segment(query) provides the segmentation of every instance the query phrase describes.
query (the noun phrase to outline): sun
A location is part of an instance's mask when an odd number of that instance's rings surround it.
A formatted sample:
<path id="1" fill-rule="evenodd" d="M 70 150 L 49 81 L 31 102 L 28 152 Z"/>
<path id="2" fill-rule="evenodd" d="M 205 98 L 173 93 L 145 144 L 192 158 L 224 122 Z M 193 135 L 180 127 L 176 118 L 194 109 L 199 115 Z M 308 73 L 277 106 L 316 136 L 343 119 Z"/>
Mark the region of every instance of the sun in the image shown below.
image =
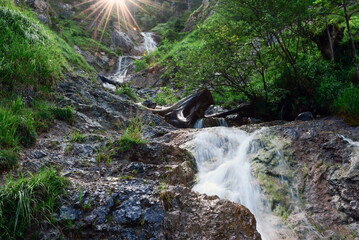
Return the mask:
<path id="1" fill-rule="evenodd" d="M 155 8 L 157 8 L 156 2 L 149 0 L 85 0 L 78 5 L 90 4 L 90 6 L 80 13 L 87 15 L 85 19 L 94 19 L 92 25 L 95 29 L 94 33 L 94 37 L 97 41 L 97 30 L 102 28 L 106 30 L 108 23 L 111 16 L 115 16 L 117 20 L 117 25 L 119 29 L 124 28 L 127 30 L 134 29 L 141 31 L 134 17 L 129 9 L 129 5 L 135 8 L 138 8 L 146 12 L 148 12 L 141 6 L 145 5 L 149 5 Z M 105 31 L 103 31 L 99 40 L 101 42 L 103 38 Z"/>

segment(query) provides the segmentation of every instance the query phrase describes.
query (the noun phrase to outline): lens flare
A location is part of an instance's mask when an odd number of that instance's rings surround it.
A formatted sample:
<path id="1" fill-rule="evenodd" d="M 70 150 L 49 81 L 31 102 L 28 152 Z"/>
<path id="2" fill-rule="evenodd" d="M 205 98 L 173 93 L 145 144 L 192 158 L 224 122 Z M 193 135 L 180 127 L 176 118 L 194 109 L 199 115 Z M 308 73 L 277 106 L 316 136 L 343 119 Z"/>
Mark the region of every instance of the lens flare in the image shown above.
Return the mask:
<path id="1" fill-rule="evenodd" d="M 134 9 L 138 9 L 147 13 L 147 14 L 151 14 L 142 6 L 146 5 L 156 9 L 160 9 L 161 5 L 157 1 L 147 0 L 85 0 L 76 6 L 86 5 L 90 6 L 84 10 L 80 14 L 86 15 L 85 20 L 90 19 L 94 19 L 90 27 L 94 27 L 94 37 L 97 41 L 97 33 L 98 29 L 102 29 L 101 38 L 100 36 L 99 42 L 101 42 L 108 24 L 111 17 L 117 18 L 117 27 L 120 31 L 124 27 L 127 31 L 131 29 L 135 31 L 141 31 L 141 30 L 130 10 L 131 6 Z"/>

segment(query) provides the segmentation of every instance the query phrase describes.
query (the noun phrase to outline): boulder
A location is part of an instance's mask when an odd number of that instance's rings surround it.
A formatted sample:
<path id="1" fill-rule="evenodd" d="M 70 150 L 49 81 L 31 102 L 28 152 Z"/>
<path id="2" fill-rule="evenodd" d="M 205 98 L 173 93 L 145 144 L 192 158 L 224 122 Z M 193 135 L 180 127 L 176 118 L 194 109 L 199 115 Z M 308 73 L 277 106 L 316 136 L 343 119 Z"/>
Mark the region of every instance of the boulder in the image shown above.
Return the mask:
<path id="1" fill-rule="evenodd" d="M 256 221 L 252 213 L 244 206 L 226 200 L 220 199 L 216 196 L 209 196 L 202 194 L 195 193 L 189 189 L 180 187 L 170 187 L 167 191 L 163 191 L 160 196 L 165 210 L 164 214 L 165 238 L 168 239 L 216 239 L 220 240 L 225 239 L 258 240 L 262 238 L 256 229 Z"/>

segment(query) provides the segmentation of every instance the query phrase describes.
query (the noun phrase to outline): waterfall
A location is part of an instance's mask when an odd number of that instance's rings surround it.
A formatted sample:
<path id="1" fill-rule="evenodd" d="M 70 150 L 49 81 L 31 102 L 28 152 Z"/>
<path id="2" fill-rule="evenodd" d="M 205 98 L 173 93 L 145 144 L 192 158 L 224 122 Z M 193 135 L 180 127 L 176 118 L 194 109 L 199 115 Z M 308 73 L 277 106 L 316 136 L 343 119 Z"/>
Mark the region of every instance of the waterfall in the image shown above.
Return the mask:
<path id="1" fill-rule="evenodd" d="M 143 46 L 144 46 L 145 54 L 151 53 L 152 52 L 157 48 L 157 44 L 154 40 L 151 32 L 141 32 L 141 36 L 142 35 L 144 39 Z"/>
<path id="2" fill-rule="evenodd" d="M 272 240 L 281 239 L 276 232 L 274 221 L 278 221 L 278 217 L 274 216 L 262 196 L 260 188 L 255 179 L 251 173 L 251 164 L 247 156 L 251 146 L 252 141 L 257 132 L 250 134 L 235 128 L 229 128 L 220 127 L 216 128 L 211 128 L 203 130 L 198 134 L 194 141 L 195 146 L 194 153 L 198 167 L 199 172 L 198 177 L 198 182 L 192 190 L 209 195 L 215 195 L 241 204 L 245 206 L 255 215 L 257 222 L 257 228 L 264 240 Z"/>
<path id="3" fill-rule="evenodd" d="M 119 58 L 118 67 L 116 72 L 114 76 L 115 80 L 120 83 L 123 83 L 127 74 L 129 66 L 131 65 L 133 60 L 132 57 L 128 56 L 120 56 Z"/>

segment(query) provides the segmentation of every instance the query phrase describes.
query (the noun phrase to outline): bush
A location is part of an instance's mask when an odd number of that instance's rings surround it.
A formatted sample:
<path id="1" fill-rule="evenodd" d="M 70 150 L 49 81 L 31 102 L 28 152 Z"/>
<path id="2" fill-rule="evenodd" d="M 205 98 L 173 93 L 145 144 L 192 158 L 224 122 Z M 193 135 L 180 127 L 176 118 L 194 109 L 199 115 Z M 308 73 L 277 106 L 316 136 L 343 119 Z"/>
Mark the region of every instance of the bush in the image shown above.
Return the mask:
<path id="1" fill-rule="evenodd" d="M 69 122 L 69 123 L 73 123 L 74 119 L 74 111 L 72 107 L 70 106 L 68 106 L 63 108 L 55 107 L 51 107 L 51 111 L 56 119 Z"/>
<path id="2" fill-rule="evenodd" d="M 349 123 L 353 125 L 359 125 L 359 87 L 355 87 L 351 86 L 350 88 L 346 88 L 340 96 L 335 100 L 334 105 L 337 110 L 348 122 Z"/>
<path id="3" fill-rule="evenodd" d="M 22 174 L 18 180 L 14 180 L 12 175 L 0 189 L 0 239 L 7 239 L 24 238 L 27 230 L 32 228 L 38 223 L 40 219 L 50 219 L 53 213 L 58 210 L 59 206 L 57 201 L 65 191 L 64 187 L 68 185 L 68 181 L 62 177 L 58 176 L 55 170 L 52 169 L 48 170 L 44 170 L 37 174 L 26 178 Z"/>
<path id="4" fill-rule="evenodd" d="M 121 95 L 119 94 L 124 94 L 126 95 L 135 101 L 137 101 L 137 99 L 134 89 L 127 84 L 123 84 L 120 88 L 116 89 L 116 94 Z"/>
<path id="5" fill-rule="evenodd" d="M 144 59 L 139 59 L 137 60 L 136 60 L 133 62 L 135 67 L 135 71 L 138 72 L 144 70 L 148 67 L 147 64 L 146 60 Z"/>
<path id="6" fill-rule="evenodd" d="M 175 103 L 179 101 L 180 100 L 176 97 L 175 92 L 168 87 L 161 87 L 160 91 L 156 96 L 154 99 L 155 102 L 163 106 L 168 105 L 174 104 Z"/>

